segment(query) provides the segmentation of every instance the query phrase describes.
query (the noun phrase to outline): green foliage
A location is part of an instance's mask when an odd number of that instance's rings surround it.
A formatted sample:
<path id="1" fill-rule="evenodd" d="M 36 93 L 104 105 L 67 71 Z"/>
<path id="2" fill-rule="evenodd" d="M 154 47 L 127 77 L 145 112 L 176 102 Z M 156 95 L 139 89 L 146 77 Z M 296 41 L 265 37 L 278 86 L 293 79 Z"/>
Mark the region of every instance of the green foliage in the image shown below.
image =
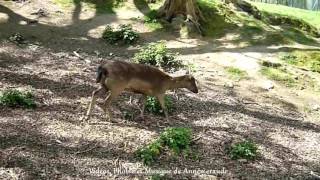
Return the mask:
<path id="1" fill-rule="evenodd" d="M 297 51 L 295 52 L 283 55 L 281 58 L 281 59 L 289 64 L 304 68 L 312 71 L 320 73 L 320 52 L 318 51 L 311 51 L 307 52 L 303 51 Z"/>
<path id="2" fill-rule="evenodd" d="M 164 110 L 162 109 L 160 104 L 156 97 L 147 97 L 147 100 L 145 106 L 146 111 L 152 113 L 156 115 L 164 115 Z M 165 106 L 168 112 L 168 113 L 172 113 L 174 110 L 175 109 L 172 98 L 169 96 L 165 96 Z"/>
<path id="3" fill-rule="evenodd" d="M 227 67 L 226 69 L 227 73 L 232 77 L 230 78 L 233 78 L 237 80 L 239 80 L 247 78 L 248 76 L 247 72 L 242 70 L 238 68 L 232 67 Z"/>
<path id="4" fill-rule="evenodd" d="M 296 82 L 294 78 L 291 76 L 293 75 L 287 72 L 283 69 L 278 68 L 266 67 L 262 67 L 260 71 L 262 74 L 266 76 L 270 79 L 277 81 L 284 84 L 289 87 L 293 87 L 294 86 Z"/>
<path id="5" fill-rule="evenodd" d="M 104 32 L 103 33 L 102 37 L 107 43 L 112 44 L 119 43 L 117 42 L 122 41 L 126 44 L 132 44 L 137 41 L 139 37 L 138 33 L 133 30 L 131 25 L 121 24 L 118 29 L 114 29 L 109 25 L 106 27 Z"/>
<path id="6" fill-rule="evenodd" d="M 149 165 L 156 161 L 156 160 L 164 150 L 166 147 L 173 151 L 176 155 L 182 152 L 182 153 L 186 153 L 190 154 L 190 147 L 192 135 L 192 133 L 191 129 L 187 128 L 181 128 L 177 127 L 179 128 L 167 128 L 164 132 L 160 134 L 160 138 L 159 138 L 150 144 L 138 150 L 136 154 L 139 159 L 143 160 L 144 164 Z"/>
<path id="7" fill-rule="evenodd" d="M 245 141 L 238 143 L 232 146 L 231 145 L 230 156 L 233 159 L 246 159 L 250 160 L 254 159 L 257 155 L 257 149 L 258 151 L 257 145 L 250 141 Z"/>
<path id="8" fill-rule="evenodd" d="M 17 44 L 23 44 L 25 42 L 25 38 L 19 33 L 15 33 L 13 34 L 9 37 L 9 41 L 10 41 Z"/>
<path id="9" fill-rule="evenodd" d="M 151 43 L 143 47 L 142 48 L 139 52 L 134 55 L 134 60 L 136 63 L 145 64 L 166 68 L 166 69 L 171 68 L 178 68 L 182 66 L 182 62 L 176 59 L 176 55 L 171 52 L 169 52 L 164 42 L 159 42 L 157 43 Z"/>
<path id="10" fill-rule="evenodd" d="M 20 107 L 31 108 L 35 108 L 36 106 L 35 102 L 34 101 L 33 96 L 30 92 L 24 93 L 21 92 L 17 90 L 6 90 L 8 91 L 4 91 L 0 97 L 0 105 L 11 107 Z"/>

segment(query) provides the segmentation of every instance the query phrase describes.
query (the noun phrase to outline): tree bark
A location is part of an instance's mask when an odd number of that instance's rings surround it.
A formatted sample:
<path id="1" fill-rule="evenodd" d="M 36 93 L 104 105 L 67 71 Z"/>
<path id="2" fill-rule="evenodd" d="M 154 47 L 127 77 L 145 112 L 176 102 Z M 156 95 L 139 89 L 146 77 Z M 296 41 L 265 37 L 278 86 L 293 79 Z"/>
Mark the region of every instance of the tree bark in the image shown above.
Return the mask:
<path id="1" fill-rule="evenodd" d="M 186 21 L 191 21 L 197 29 L 201 35 L 202 31 L 201 33 L 200 19 L 204 21 L 204 19 L 200 10 L 197 4 L 196 0 L 166 0 L 163 6 L 159 9 L 158 13 L 160 17 L 164 17 L 167 21 L 171 22 L 171 20 L 179 15 L 183 15 L 184 16 Z"/>

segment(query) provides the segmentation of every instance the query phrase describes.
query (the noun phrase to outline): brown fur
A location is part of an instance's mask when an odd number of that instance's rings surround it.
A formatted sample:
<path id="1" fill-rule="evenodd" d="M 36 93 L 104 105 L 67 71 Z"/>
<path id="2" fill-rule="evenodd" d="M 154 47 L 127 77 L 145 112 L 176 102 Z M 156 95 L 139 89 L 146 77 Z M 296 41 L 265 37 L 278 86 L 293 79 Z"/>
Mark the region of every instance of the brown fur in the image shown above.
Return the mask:
<path id="1" fill-rule="evenodd" d="M 195 79 L 190 75 L 186 75 L 177 77 L 173 77 L 162 71 L 154 67 L 146 65 L 125 62 L 123 61 L 109 61 L 104 64 L 99 66 L 97 74 L 97 82 L 101 84 L 101 88 L 93 92 L 92 99 L 87 114 L 87 118 L 89 118 L 96 99 L 96 94 L 102 91 L 110 91 L 110 95 L 108 97 L 105 101 L 105 108 L 108 112 L 111 120 L 111 113 L 108 107 L 112 100 L 116 98 L 122 91 L 129 91 L 146 95 L 153 96 L 157 97 L 161 105 L 165 112 L 166 118 L 168 118 L 167 112 L 164 106 L 164 96 L 166 91 L 172 89 L 182 88 L 186 88 L 195 93 L 199 92 L 195 83 Z M 141 115 L 143 115 L 144 107 L 144 103 L 143 105 L 142 111 Z"/>

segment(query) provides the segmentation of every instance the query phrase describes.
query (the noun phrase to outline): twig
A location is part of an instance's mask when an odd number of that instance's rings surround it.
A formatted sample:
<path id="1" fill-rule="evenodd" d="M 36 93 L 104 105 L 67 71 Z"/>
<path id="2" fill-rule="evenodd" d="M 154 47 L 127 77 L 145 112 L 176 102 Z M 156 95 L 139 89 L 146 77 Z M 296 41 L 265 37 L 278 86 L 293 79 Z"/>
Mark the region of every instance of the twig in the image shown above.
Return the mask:
<path id="1" fill-rule="evenodd" d="M 85 153 L 91 151 L 96 148 L 97 148 L 98 142 L 96 143 L 95 144 L 92 148 L 87 149 L 83 151 L 78 151 L 73 154 L 75 155 Z"/>
<path id="2" fill-rule="evenodd" d="M 202 138 L 203 136 L 200 135 L 200 136 L 194 138 L 190 141 L 194 143 L 195 142 Z"/>
<path id="3" fill-rule="evenodd" d="M 318 180 L 320 180 L 320 176 L 316 174 L 312 171 L 311 170 L 310 174 L 312 177 Z"/>
<path id="4" fill-rule="evenodd" d="M 82 60 L 85 59 L 81 56 L 75 51 L 73 51 L 74 55 L 78 57 L 78 58 Z"/>

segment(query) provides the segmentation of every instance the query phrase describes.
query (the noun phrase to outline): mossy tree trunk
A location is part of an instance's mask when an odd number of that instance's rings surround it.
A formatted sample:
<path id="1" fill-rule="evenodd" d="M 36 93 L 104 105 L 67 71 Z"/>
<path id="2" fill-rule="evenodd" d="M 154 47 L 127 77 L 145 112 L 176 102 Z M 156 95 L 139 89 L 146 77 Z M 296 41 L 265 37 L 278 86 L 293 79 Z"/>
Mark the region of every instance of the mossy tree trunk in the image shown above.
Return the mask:
<path id="1" fill-rule="evenodd" d="M 185 18 L 186 23 L 188 21 L 192 22 L 199 32 L 200 33 L 201 33 L 201 29 L 200 22 L 201 20 L 205 21 L 200 10 L 197 4 L 196 0 L 167 0 L 163 3 L 165 4 L 160 8 L 158 12 L 160 17 L 164 17 L 167 21 L 171 22 L 172 19 L 178 16 L 183 15 Z"/>

